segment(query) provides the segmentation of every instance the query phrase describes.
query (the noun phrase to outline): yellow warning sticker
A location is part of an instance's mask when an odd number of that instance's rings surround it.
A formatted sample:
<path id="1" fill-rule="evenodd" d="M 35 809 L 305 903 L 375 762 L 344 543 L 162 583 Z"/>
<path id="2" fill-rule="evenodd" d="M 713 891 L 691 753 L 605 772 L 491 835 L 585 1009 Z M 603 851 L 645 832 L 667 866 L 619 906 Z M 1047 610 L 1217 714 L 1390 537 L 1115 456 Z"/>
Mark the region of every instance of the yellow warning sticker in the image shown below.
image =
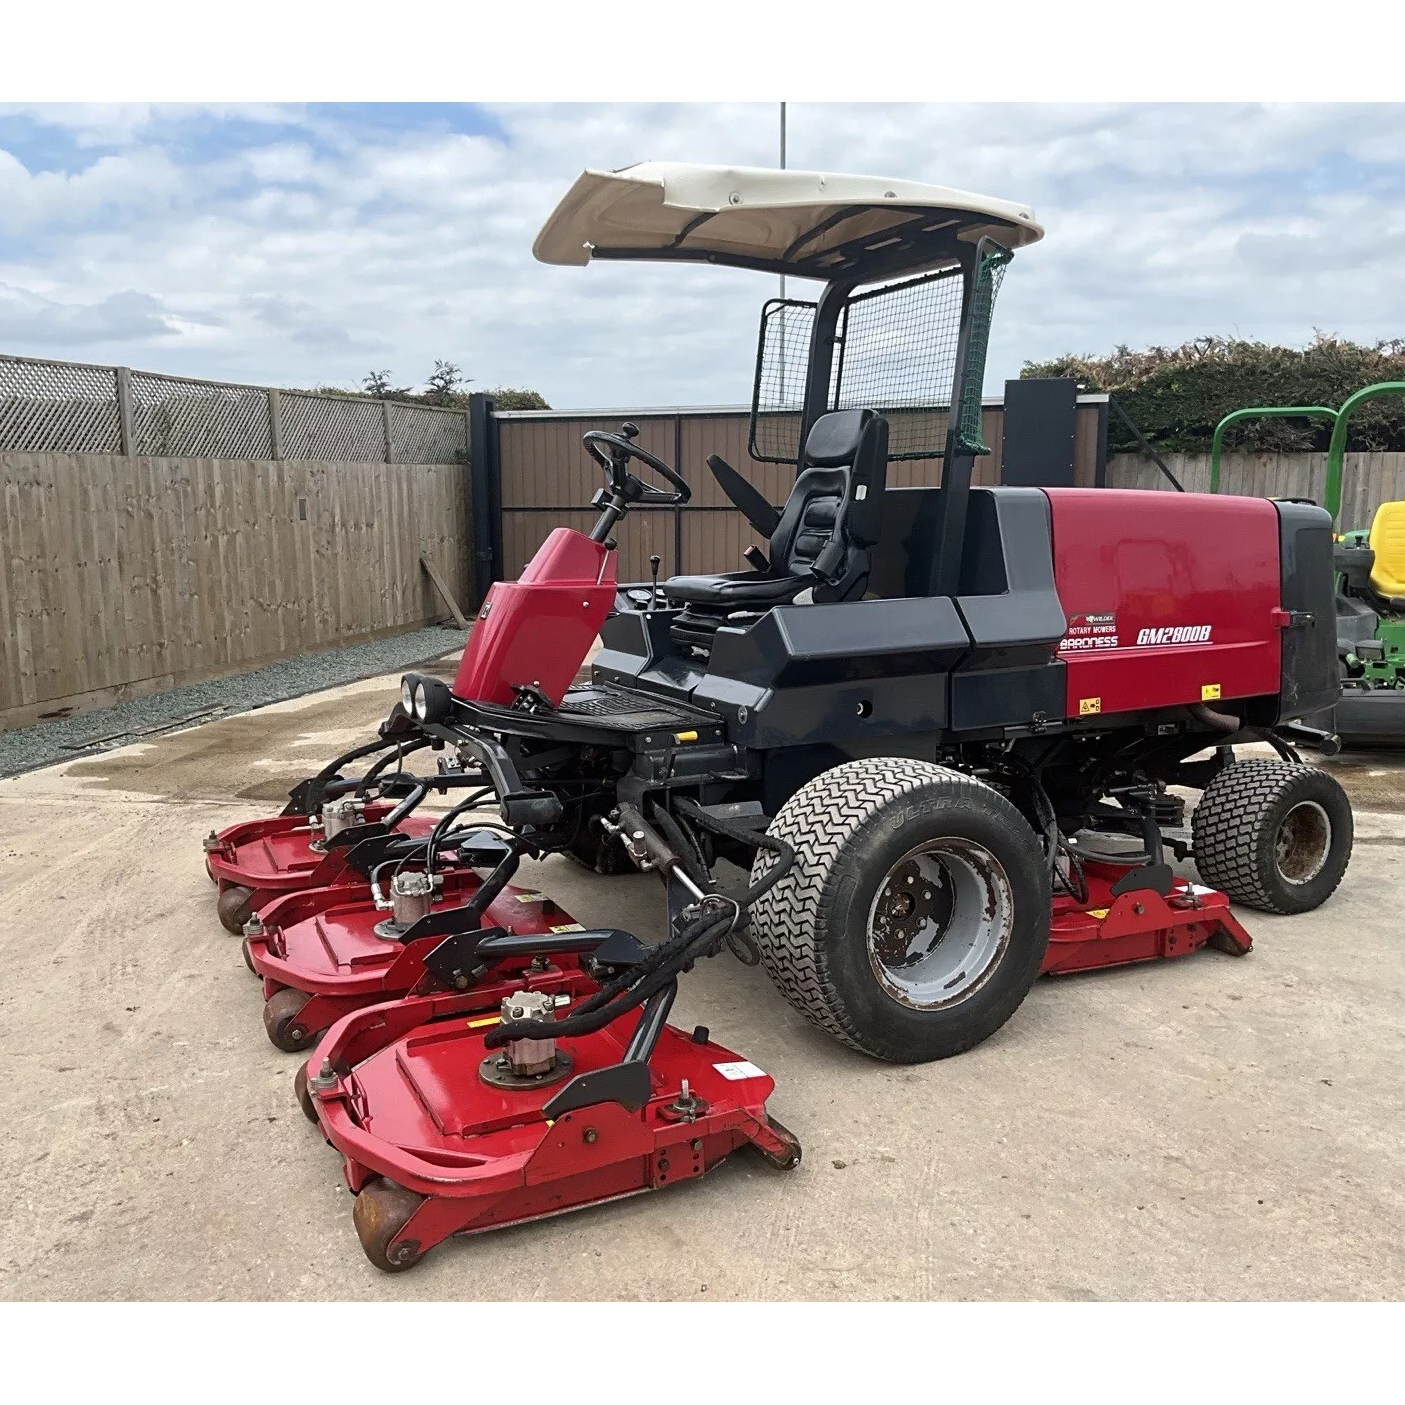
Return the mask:
<path id="1" fill-rule="evenodd" d="M 1099 714 L 1101 710 L 1101 697 L 1096 697 L 1079 699 L 1079 715 L 1086 715 Z"/>
<path id="2" fill-rule="evenodd" d="M 1218 683 L 1203 684 L 1201 688 L 1201 701 L 1219 700 L 1222 696 L 1222 686 Z"/>
<path id="3" fill-rule="evenodd" d="M 1100 920 L 1106 918 L 1110 910 L 1109 908 L 1104 908 L 1100 909 L 1092 909 L 1087 912 L 1087 916 Z"/>
<path id="4" fill-rule="evenodd" d="M 499 1023 L 499 1015 L 495 1014 L 490 1016 L 473 1019 L 466 1021 L 466 1028 L 471 1029 L 479 1028 Z"/>
<path id="5" fill-rule="evenodd" d="M 546 895 L 538 892 L 520 892 L 515 895 L 518 902 L 525 903 L 540 902 L 546 900 Z"/>
<path id="6" fill-rule="evenodd" d="M 568 924 L 550 926 L 549 931 L 553 934 L 559 934 L 584 931 L 585 929 L 583 925 L 579 923 L 570 923 Z"/>

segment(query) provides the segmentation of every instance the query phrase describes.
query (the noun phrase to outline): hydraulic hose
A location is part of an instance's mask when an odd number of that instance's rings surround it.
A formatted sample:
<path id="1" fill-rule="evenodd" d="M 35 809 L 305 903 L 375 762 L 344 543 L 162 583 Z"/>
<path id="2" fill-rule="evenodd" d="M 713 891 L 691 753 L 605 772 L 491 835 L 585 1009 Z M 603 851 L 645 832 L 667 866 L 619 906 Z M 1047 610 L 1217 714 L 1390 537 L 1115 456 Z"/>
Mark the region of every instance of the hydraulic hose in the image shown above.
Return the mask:
<path id="1" fill-rule="evenodd" d="M 315 815 L 326 798 L 354 789 L 358 782 L 339 780 L 339 772 L 343 765 L 392 747 L 396 744 L 394 738 L 379 738 L 343 753 L 330 762 L 317 773 L 301 782 L 290 795 L 288 807 L 282 813 L 286 815 Z"/>
<path id="2" fill-rule="evenodd" d="M 771 865 L 748 895 L 747 908 L 789 873 L 794 862 L 794 850 L 790 845 L 760 831 L 733 824 L 707 812 L 691 798 L 683 797 L 678 800 L 679 809 L 695 822 L 709 828 L 746 846 L 767 851 L 777 856 L 777 862 Z M 761 950 L 748 930 L 749 922 L 743 923 L 739 912 L 738 920 L 726 937 L 727 944 L 733 955 L 746 966 L 753 967 L 761 962 Z"/>
<path id="3" fill-rule="evenodd" d="M 1042 828 L 1051 889 L 1055 886 L 1059 887 L 1077 903 L 1087 903 L 1088 890 L 1080 858 L 1064 839 L 1059 829 L 1056 811 L 1043 783 L 1042 764 L 1038 768 L 1025 764 L 1023 768 L 1029 782 L 1034 808 Z M 1066 875 L 1059 867 L 1058 857 L 1062 851 L 1068 860 L 1069 870 Z"/>
<path id="4" fill-rule="evenodd" d="M 745 895 L 744 909 L 749 908 L 760 897 L 789 873 L 794 863 L 794 850 L 788 843 L 766 833 L 730 823 L 706 812 L 692 799 L 683 796 L 676 802 L 680 811 L 697 822 L 749 847 L 761 849 L 776 855 L 778 860 Z"/>
<path id="5" fill-rule="evenodd" d="M 491 786 L 471 794 L 451 808 L 437 821 L 428 838 L 426 853 L 426 869 L 432 873 L 439 851 L 452 828 L 452 822 L 466 811 L 475 807 L 493 792 Z"/>
<path id="6" fill-rule="evenodd" d="M 382 757 L 368 770 L 355 790 L 356 795 L 364 796 L 372 785 L 393 762 L 399 771 L 404 758 L 408 753 L 430 745 L 430 739 L 424 738 L 401 744 L 393 751 Z"/>
<path id="7" fill-rule="evenodd" d="M 350 761 L 357 760 L 394 746 L 396 741 L 391 738 L 378 738 L 373 741 L 354 748 L 337 757 L 313 777 L 314 786 L 323 784 L 336 778 L 341 767 Z"/>
<path id="8" fill-rule="evenodd" d="M 695 884 L 704 889 L 709 886 L 709 879 L 703 859 L 694 840 L 684 830 L 663 806 L 653 802 L 650 807 L 650 818 L 661 829 L 673 848 L 685 871 Z"/>
<path id="9" fill-rule="evenodd" d="M 734 917 L 730 907 L 703 912 L 684 925 L 674 937 L 654 950 L 645 960 L 607 983 L 580 1004 L 573 1013 L 560 1020 L 520 1020 L 499 1024 L 485 1035 L 485 1047 L 496 1048 L 518 1038 L 560 1038 L 594 1033 L 643 1003 L 674 980 L 683 967 L 729 927 Z"/>
<path id="10" fill-rule="evenodd" d="M 719 821 L 685 799 L 678 808 L 732 838 L 776 854 L 778 861 L 736 902 L 715 896 L 705 901 L 675 935 L 648 954 L 642 961 L 601 986 L 595 993 L 581 1002 L 571 1014 L 560 1020 L 522 1020 L 500 1024 L 485 1035 L 485 1047 L 496 1048 L 518 1038 L 561 1038 L 593 1033 L 651 998 L 675 979 L 686 966 L 727 937 L 756 900 L 790 871 L 794 861 L 794 849 L 782 840 Z"/>

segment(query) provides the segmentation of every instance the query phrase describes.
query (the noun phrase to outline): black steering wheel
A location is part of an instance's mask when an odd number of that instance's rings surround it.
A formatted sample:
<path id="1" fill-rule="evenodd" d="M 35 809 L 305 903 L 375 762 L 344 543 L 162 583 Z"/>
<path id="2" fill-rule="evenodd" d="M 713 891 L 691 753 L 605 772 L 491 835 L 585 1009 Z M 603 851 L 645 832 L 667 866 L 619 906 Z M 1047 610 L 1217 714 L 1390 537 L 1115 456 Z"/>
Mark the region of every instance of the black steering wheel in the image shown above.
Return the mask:
<path id="1" fill-rule="evenodd" d="M 618 434 L 595 430 L 586 432 L 581 443 L 604 471 L 610 492 L 626 501 L 663 505 L 684 505 L 691 499 L 691 489 L 685 480 L 670 466 L 632 441 L 639 432 L 638 426 L 626 421 Z M 673 486 L 674 491 L 649 486 L 627 470 L 626 465 L 630 459 L 636 459 L 657 473 Z"/>

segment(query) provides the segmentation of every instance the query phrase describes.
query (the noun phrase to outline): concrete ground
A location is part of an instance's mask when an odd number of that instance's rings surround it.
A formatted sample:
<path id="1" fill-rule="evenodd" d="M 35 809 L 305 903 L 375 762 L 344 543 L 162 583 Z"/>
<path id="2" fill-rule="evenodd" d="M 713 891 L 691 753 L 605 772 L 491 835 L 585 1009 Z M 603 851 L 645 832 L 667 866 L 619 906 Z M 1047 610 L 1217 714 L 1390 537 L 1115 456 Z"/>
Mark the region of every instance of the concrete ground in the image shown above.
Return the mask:
<path id="1" fill-rule="evenodd" d="M 406 1276 L 382 1276 L 361 1255 L 337 1158 L 303 1119 L 291 1089 L 295 1061 L 266 1042 L 257 987 L 218 923 L 198 844 L 206 830 L 271 811 L 295 779 L 366 734 L 391 705 L 395 680 L 360 683 L 0 784 L 0 1040 L 5 1214 L 0 1219 L 0 1296 L 9 1299 L 323 1298 L 422 1299 L 1398 1298 L 1405 1294 L 1405 1104 L 1404 769 L 1374 757 L 1339 768 L 1358 802 L 1358 847 L 1343 889 L 1319 912 L 1293 920 L 1243 913 L 1257 946 L 1240 961 L 1208 950 L 1176 962 L 1039 982 L 1006 1029 L 964 1057 L 918 1068 L 887 1067 L 844 1049 L 802 1021 L 759 973 L 720 957 L 685 978 L 674 1023 L 702 1022 L 778 1080 L 771 1107 L 805 1144 L 802 1168 L 782 1175 L 742 1153 L 703 1181 L 520 1228 L 444 1244 Z M 657 881 L 643 875 L 601 879 L 555 858 L 523 869 L 518 882 L 545 887 L 580 920 L 657 933 L 663 909 Z"/>

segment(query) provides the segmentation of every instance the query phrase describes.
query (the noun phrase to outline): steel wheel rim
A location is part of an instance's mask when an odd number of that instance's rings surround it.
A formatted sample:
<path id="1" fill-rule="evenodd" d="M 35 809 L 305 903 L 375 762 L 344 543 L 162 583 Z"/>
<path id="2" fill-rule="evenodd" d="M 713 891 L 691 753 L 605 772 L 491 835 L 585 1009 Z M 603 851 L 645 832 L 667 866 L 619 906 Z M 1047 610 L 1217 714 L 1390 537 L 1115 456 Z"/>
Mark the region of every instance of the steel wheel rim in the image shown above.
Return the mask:
<path id="1" fill-rule="evenodd" d="M 1290 808 L 1279 826 L 1274 845 L 1275 864 L 1279 875 L 1286 883 L 1297 886 L 1307 883 L 1320 874 L 1326 866 L 1333 835 L 1332 823 L 1323 806 L 1314 801 L 1302 801 Z"/>
<path id="2" fill-rule="evenodd" d="M 966 838 L 943 837 L 921 844 L 902 856 L 880 880 L 869 909 L 865 940 L 870 967 L 884 993 L 901 1005 L 920 1010 L 940 1010 L 967 998 L 991 976 L 1012 936 L 1015 898 L 1008 875 L 996 856 L 980 844 Z"/>

